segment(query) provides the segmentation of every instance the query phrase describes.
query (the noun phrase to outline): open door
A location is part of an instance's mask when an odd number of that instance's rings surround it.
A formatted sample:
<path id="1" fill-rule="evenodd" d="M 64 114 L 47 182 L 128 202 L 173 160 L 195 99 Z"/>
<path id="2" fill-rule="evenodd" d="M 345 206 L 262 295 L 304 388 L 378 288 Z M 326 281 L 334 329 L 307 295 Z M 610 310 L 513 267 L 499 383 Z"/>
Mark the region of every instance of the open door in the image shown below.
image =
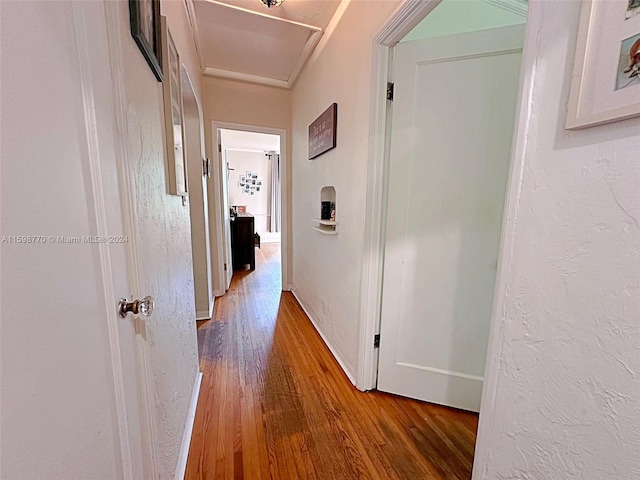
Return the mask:
<path id="1" fill-rule="evenodd" d="M 215 128 L 215 132 L 217 144 L 216 154 L 217 162 L 217 170 L 220 177 L 219 185 L 222 204 L 222 245 L 220 259 L 221 257 L 223 272 L 223 293 L 229 290 L 233 276 L 233 269 L 231 251 L 231 208 L 229 204 L 229 166 L 226 157 L 222 139 L 222 133 L 219 128 Z"/>
<path id="2" fill-rule="evenodd" d="M 229 187 L 229 175 L 230 175 L 228 163 L 226 157 L 226 150 L 222 145 L 221 131 L 217 129 L 218 147 L 218 152 L 220 164 L 220 175 L 222 187 L 223 219 L 224 249 L 224 278 L 225 282 L 224 289 L 225 291 L 229 289 L 233 274 L 231 243 L 230 218 Z"/>
<path id="3" fill-rule="evenodd" d="M 516 26 L 399 44 L 395 49 L 395 77 L 384 268 L 378 390 L 473 411 L 479 410 L 488 337 L 516 103 L 524 26 Z"/>
<path id="4" fill-rule="evenodd" d="M 188 210 L 179 197 L 166 193 L 159 85 L 130 35 L 129 4 L 104 0 L 91 2 L 11 2 L 2 5 L 2 120 L 2 235 L 39 234 L 30 244 L 2 244 L 2 353 L 11 365 L 2 383 L 2 478 L 90 478 L 151 479 L 179 477 L 179 454 L 189 410 L 199 379 L 190 251 Z M 155 309 L 143 300 L 147 295 L 155 299 Z M 122 297 L 126 308 L 119 309 Z"/>

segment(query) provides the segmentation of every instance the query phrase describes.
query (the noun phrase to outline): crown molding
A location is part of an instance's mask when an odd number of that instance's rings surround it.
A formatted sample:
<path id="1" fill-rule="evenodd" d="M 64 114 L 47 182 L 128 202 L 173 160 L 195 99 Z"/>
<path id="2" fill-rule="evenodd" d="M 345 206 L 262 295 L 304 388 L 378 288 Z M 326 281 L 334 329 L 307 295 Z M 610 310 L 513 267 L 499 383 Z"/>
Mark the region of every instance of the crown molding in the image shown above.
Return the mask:
<path id="1" fill-rule="evenodd" d="M 273 87 L 284 88 L 289 88 L 287 81 L 260 76 L 225 70 L 211 67 L 205 67 L 202 73 L 206 76 L 216 77 L 240 81 L 265 85 Z"/>

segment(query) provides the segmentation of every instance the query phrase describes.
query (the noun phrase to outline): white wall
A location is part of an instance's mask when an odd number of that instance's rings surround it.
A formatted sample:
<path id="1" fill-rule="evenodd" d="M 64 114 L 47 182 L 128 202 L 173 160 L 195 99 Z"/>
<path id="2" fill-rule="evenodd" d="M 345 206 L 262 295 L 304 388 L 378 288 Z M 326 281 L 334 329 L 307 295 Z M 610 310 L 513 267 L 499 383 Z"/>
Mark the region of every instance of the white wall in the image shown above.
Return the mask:
<path id="1" fill-rule="evenodd" d="M 293 90 L 292 116 L 293 128 L 293 177 L 292 182 L 294 286 L 296 294 L 337 356 L 350 377 L 354 377 L 357 362 L 361 265 L 363 260 L 364 219 L 369 138 L 369 109 L 371 78 L 372 39 L 400 2 L 355 1 L 349 4 L 340 22 L 322 52 L 305 67 Z M 312 161 L 308 160 L 308 127 L 333 101 L 338 103 L 337 147 Z M 313 230 L 311 219 L 320 217 L 320 190 L 327 185 L 335 186 L 338 235 L 326 236 Z"/>
<path id="2" fill-rule="evenodd" d="M 559 479 L 576 478 L 629 480 L 640 478 L 640 348 L 640 154 L 640 118 L 568 133 L 564 128 L 581 2 L 532 1 L 530 9 L 524 68 L 527 76 L 533 74 L 533 83 L 526 83 L 520 117 L 504 253 L 489 358 L 474 471 L 474 479 Z"/>
<path id="3" fill-rule="evenodd" d="M 255 231 L 264 237 L 267 232 L 267 226 L 269 219 L 269 207 L 271 186 L 271 164 L 264 152 L 245 151 L 226 149 L 226 158 L 230 167 L 235 170 L 230 172 L 229 181 L 229 205 L 246 205 L 248 213 L 254 214 Z M 243 189 L 239 185 L 240 176 L 246 175 L 247 170 L 258 175 L 258 180 L 262 182 L 259 191 L 254 191 L 254 195 L 243 193 Z"/>

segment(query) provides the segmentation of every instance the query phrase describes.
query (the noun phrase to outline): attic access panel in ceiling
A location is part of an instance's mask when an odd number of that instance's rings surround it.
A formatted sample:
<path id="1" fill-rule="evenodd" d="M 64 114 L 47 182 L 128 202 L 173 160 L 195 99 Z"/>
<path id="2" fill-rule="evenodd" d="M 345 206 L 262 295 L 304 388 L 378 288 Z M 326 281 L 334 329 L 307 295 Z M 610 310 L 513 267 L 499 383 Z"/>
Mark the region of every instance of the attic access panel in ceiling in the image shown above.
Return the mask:
<path id="1" fill-rule="evenodd" d="M 290 87 L 320 38 L 322 31 L 319 27 L 304 24 L 251 11 L 214 1 L 196 1 L 195 5 L 198 35 L 204 73 L 210 75 L 251 81 L 284 87 Z"/>

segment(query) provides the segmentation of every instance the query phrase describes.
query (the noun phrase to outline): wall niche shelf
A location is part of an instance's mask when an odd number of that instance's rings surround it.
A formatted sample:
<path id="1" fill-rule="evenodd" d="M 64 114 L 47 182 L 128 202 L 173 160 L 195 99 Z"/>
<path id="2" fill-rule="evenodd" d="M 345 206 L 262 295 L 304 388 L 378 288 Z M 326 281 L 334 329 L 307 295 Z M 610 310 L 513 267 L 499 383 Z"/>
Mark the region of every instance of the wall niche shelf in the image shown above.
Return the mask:
<path id="1" fill-rule="evenodd" d="M 321 233 L 327 235 L 337 235 L 337 224 L 335 220 L 336 200 L 336 194 L 334 186 L 326 186 L 321 189 L 320 196 L 321 203 L 320 218 L 312 218 L 313 225 L 312 228 Z"/>
<path id="2" fill-rule="evenodd" d="M 336 229 L 337 225 L 335 221 L 326 220 L 316 218 L 312 219 L 314 225 L 311 227 L 315 230 L 321 233 L 328 235 L 336 235 L 337 233 Z"/>

